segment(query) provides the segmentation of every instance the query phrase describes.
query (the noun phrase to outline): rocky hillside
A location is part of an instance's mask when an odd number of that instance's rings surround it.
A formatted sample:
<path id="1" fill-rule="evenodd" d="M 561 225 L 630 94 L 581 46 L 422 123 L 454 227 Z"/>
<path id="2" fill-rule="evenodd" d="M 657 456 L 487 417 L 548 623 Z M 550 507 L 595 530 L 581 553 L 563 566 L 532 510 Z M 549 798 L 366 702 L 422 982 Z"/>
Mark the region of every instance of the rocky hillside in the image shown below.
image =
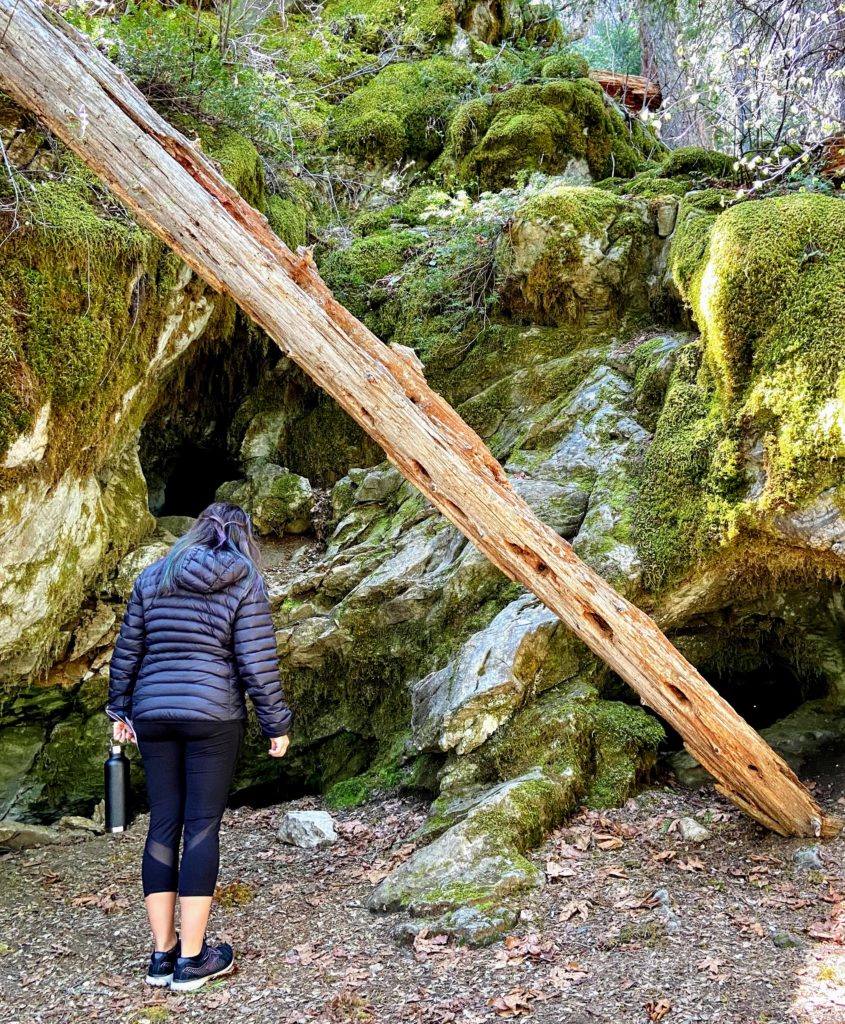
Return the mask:
<path id="1" fill-rule="evenodd" d="M 730 158 L 700 150 L 668 150 L 634 117 L 606 97 L 550 12 L 538 4 L 408 3 L 404 13 L 370 0 L 329 0 L 318 13 L 262 14 L 234 81 L 213 13 L 141 4 L 118 18 L 72 15 L 221 169 L 290 246 L 311 244 L 322 275 L 344 303 L 386 341 L 413 347 L 431 384 L 478 430 L 528 503 L 595 569 L 656 617 L 682 651 L 793 761 L 843 730 L 842 577 L 845 537 L 839 482 L 845 446 L 842 325 L 845 206 L 834 196 L 789 189 L 765 196 L 740 189 Z M 258 801 L 321 791 L 331 806 L 353 806 L 377 788 L 416 789 L 434 801 L 420 835 L 428 841 L 374 890 L 370 905 L 438 918 L 445 929 L 470 912 L 496 929 L 513 919 L 511 894 L 539 883 L 538 869 L 522 854 L 576 807 L 621 804 L 677 742 L 628 690 L 525 591 L 502 576 L 389 465 L 375 445 L 234 309 L 132 221 L 92 176 L 21 111 L 6 102 L 0 120 L 10 171 L 3 176 L 0 270 L 0 815 L 37 822 L 91 810 L 100 797 L 109 654 L 131 582 L 215 495 L 248 507 L 263 535 L 282 669 L 297 725 L 284 763 L 269 763 L 254 725 L 237 786 Z M 694 766 L 675 753 L 675 771 L 694 776 Z"/>

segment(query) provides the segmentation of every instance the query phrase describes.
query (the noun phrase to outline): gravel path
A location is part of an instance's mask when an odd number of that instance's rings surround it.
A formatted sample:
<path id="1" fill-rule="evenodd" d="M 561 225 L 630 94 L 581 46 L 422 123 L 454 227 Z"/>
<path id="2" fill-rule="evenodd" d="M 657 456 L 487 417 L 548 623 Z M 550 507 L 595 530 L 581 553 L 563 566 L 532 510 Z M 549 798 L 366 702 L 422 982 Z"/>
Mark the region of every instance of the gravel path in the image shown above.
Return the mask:
<path id="1" fill-rule="evenodd" d="M 532 855 L 546 871 L 549 882 L 527 900 L 521 923 L 508 940 L 480 950 L 457 947 L 435 935 L 420 934 L 413 946 L 399 946 L 390 934 L 402 918 L 372 915 L 362 904 L 375 882 L 412 850 L 407 838 L 423 819 L 425 807 L 413 801 L 385 798 L 337 816 L 339 841 L 327 850 L 308 852 L 281 845 L 276 838 L 279 820 L 288 807 L 320 807 L 313 797 L 277 807 L 228 810 L 222 830 L 222 870 L 209 935 L 233 942 L 239 960 L 237 973 L 190 996 L 150 990 L 142 982 L 150 949 L 137 872 L 146 821 L 140 816 L 125 835 L 85 839 L 0 857 L 0 1021 L 4 1024 L 72 1024 L 99 1020 L 125 1024 L 236 1019 L 256 1023 L 367 1022 L 441 1024 L 521 1018 L 541 1022 L 777 1024 L 841 1024 L 845 1019 L 845 840 L 820 848 L 767 834 L 706 789 L 693 793 L 663 787 L 648 791 L 617 811 L 579 814 Z M 837 762 L 815 786 L 824 804 L 841 809 L 843 775 Z M 679 820 L 692 816 L 711 833 L 701 844 L 683 840 Z"/>

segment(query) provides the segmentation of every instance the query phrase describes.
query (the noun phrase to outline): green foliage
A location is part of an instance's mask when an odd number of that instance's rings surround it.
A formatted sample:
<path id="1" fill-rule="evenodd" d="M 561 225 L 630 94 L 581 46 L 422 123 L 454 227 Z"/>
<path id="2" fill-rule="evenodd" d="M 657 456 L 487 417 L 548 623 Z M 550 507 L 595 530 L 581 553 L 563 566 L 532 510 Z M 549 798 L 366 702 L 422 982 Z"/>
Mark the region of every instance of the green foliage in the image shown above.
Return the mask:
<path id="1" fill-rule="evenodd" d="M 73 11 L 67 12 L 78 26 L 105 46 L 109 57 L 115 59 L 148 96 L 171 112 L 183 112 L 233 129 L 266 151 L 283 154 L 287 148 L 286 124 L 279 116 L 280 98 L 279 84 L 274 76 L 263 74 L 245 63 L 234 67 L 226 61 L 220 51 L 217 20 L 186 5 L 163 6 L 151 0 L 130 3 L 115 22 Z"/>
<path id="2" fill-rule="evenodd" d="M 584 55 L 592 67 L 621 74 L 636 75 L 642 74 L 641 44 L 636 20 L 630 16 L 622 20 L 605 18 L 596 22 L 584 39 L 575 43 L 574 48 Z"/>
<path id="3" fill-rule="evenodd" d="M 339 104 L 334 117 L 331 134 L 332 144 L 356 156 L 391 162 L 404 158 L 431 160 L 441 150 L 448 116 L 462 91 L 473 82 L 473 74 L 464 64 L 441 57 L 410 63 L 390 65 Z"/>

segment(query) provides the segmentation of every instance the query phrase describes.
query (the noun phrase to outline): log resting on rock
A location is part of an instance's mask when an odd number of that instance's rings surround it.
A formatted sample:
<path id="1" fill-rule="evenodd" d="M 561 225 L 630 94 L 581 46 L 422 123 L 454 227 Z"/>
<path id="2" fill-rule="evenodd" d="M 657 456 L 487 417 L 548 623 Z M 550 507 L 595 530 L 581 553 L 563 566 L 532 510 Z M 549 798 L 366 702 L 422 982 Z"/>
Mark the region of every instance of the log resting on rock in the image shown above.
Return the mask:
<path id="1" fill-rule="evenodd" d="M 780 834 L 829 837 L 840 832 L 842 823 L 825 815 L 791 770 L 673 647 L 654 622 L 575 556 L 570 546 L 536 516 L 511 487 L 501 466 L 447 402 L 428 388 L 417 361 L 384 345 L 334 298 L 319 276 L 307 249 L 294 254 L 271 232 L 266 220 L 223 179 L 211 162 L 154 111 L 133 84 L 55 12 L 34 0 L 0 0 L 0 81 L 17 102 L 33 111 L 100 177 L 139 218 L 213 287 L 233 297 L 247 314 L 378 442 L 398 469 L 508 576 L 524 584 L 682 736 L 689 752 L 716 777 L 718 788 L 752 817 Z"/>

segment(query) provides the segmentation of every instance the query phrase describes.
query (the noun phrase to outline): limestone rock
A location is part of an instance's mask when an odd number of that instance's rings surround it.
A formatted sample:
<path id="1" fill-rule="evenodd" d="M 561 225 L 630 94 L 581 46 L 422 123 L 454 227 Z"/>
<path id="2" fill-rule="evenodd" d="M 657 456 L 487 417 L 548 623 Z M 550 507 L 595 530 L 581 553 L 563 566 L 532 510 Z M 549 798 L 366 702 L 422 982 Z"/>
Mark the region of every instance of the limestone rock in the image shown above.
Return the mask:
<path id="1" fill-rule="evenodd" d="M 39 409 L 29 432 L 19 435 L 7 451 L 2 463 L 3 468 L 14 468 L 41 460 L 46 450 L 48 442 L 48 431 L 51 409 L 49 400 Z"/>
<path id="2" fill-rule="evenodd" d="M 175 538 L 181 537 L 193 526 L 196 521 L 195 517 L 178 515 L 157 516 L 156 522 L 159 528 L 167 532 Z"/>
<path id="3" fill-rule="evenodd" d="M 97 834 L 101 834 L 105 831 L 103 825 L 88 817 L 77 815 L 64 815 L 58 821 L 58 828 L 73 831 L 79 831 Z"/>
<path id="4" fill-rule="evenodd" d="M 370 909 L 382 911 L 406 909 L 417 917 L 449 911 L 491 900 L 500 901 L 510 894 L 545 884 L 543 872 L 521 855 L 533 831 L 551 826 L 569 805 L 571 794 L 565 780 L 544 775 L 541 771 L 534 771 L 493 787 L 477 799 L 464 818 L 429 844 L 418 850 L 379 884 L 368 900 Z M 526 827 L 519 822 L 532 815 L 536 817 L 536 823 Z M 504 830 L 496 832 L 495 823 L 500 823 Z"/>
<path id="5" fill-rule="evenodd" d="M 803 847 L 795 850 L 793 854 L 793 859 L 797 866 L 804 870 L 809 870 L 820 871 L 824 869 L 824 864 L 821 858 L 821 849 L 817 846 Z"/>
<path id="6" fill-rule="evenodd" d="M 170 545 L 158 540 L 153 540 L 143 544 L 129 552 L 118 564 L 116 575 L 109 583 L 105 591 L 108 595 L 117 597 L 127 600 L 137 578 L 143 570 L 166 555 L 170 549 Z"/>
<path id="7" fill-rule="evenodd" d="M 30 724 L 23 723 L 6 726 L 0 729 L 0 819 L 7 814 L 13 805 L 22 784 L 44 742 L 46 729 L 43 723 L 34 722 Z"/>
<path id="8" fill-rule="evenodd" d="M 692 817 L 684 817 L 679 820 L 678 825 L 679 834 L 684 841 L 695 843 L 701 843 L 711 838 L 711 832 Z"/>
<path id="9" fill-rule="evenodd" d="M 310 528 L 315 496 L 308 480 L 264 459 L 254 459 L 247 467 L 247 480 L 226 482 L 218 488 L 215 497 L 217 501 L 232 501 L 251 513 L 256 530 L 261 535 L 301 534 Z"/>
<path id="10" fill-rule="evenodd" d="M 285 814 L 280 825 L 277 838 L 282 842 L 306 849 L 315 849 L 333 844 L 337 839 L 331 815 L 324 811 L 290 811 Z"/>
<path id="11" fill-rule="evenodd" d="M 95 608 L 83 617 L 82 621 L 73 630 L 73 644 L 69 656 L 70 660 L 76 660 L 103 643 L 115 625 L 117 617 L 115 608 L 111 605 L 100 602 Z"/>
<path id="12" fill-rule="evenodd" d="M 0 820 L 0 849 L 17 850 L 52 844 L 58 841 L 60 837 L 58 831 L 52 827 L 16 821 L 5 818 Z"/>
<path id="13" fill-rule="evenodd" d="M 560 681 L 559 674 L 545 679 L 543 674 L 550 643 L 560 624 L 558 618 L 546 609 L 530 594 L 507 605 L 485 630 L 474 635 L 454 661 L 416 683 L 412 689 L 414 739 L 421 750 L 433 747 L 464 754 L 480 746 L 519 705 L 529 688 L 535 691 Z M 578 670 L 578 659 L 572 655 L 568 668 L 570 675 Z"/>

